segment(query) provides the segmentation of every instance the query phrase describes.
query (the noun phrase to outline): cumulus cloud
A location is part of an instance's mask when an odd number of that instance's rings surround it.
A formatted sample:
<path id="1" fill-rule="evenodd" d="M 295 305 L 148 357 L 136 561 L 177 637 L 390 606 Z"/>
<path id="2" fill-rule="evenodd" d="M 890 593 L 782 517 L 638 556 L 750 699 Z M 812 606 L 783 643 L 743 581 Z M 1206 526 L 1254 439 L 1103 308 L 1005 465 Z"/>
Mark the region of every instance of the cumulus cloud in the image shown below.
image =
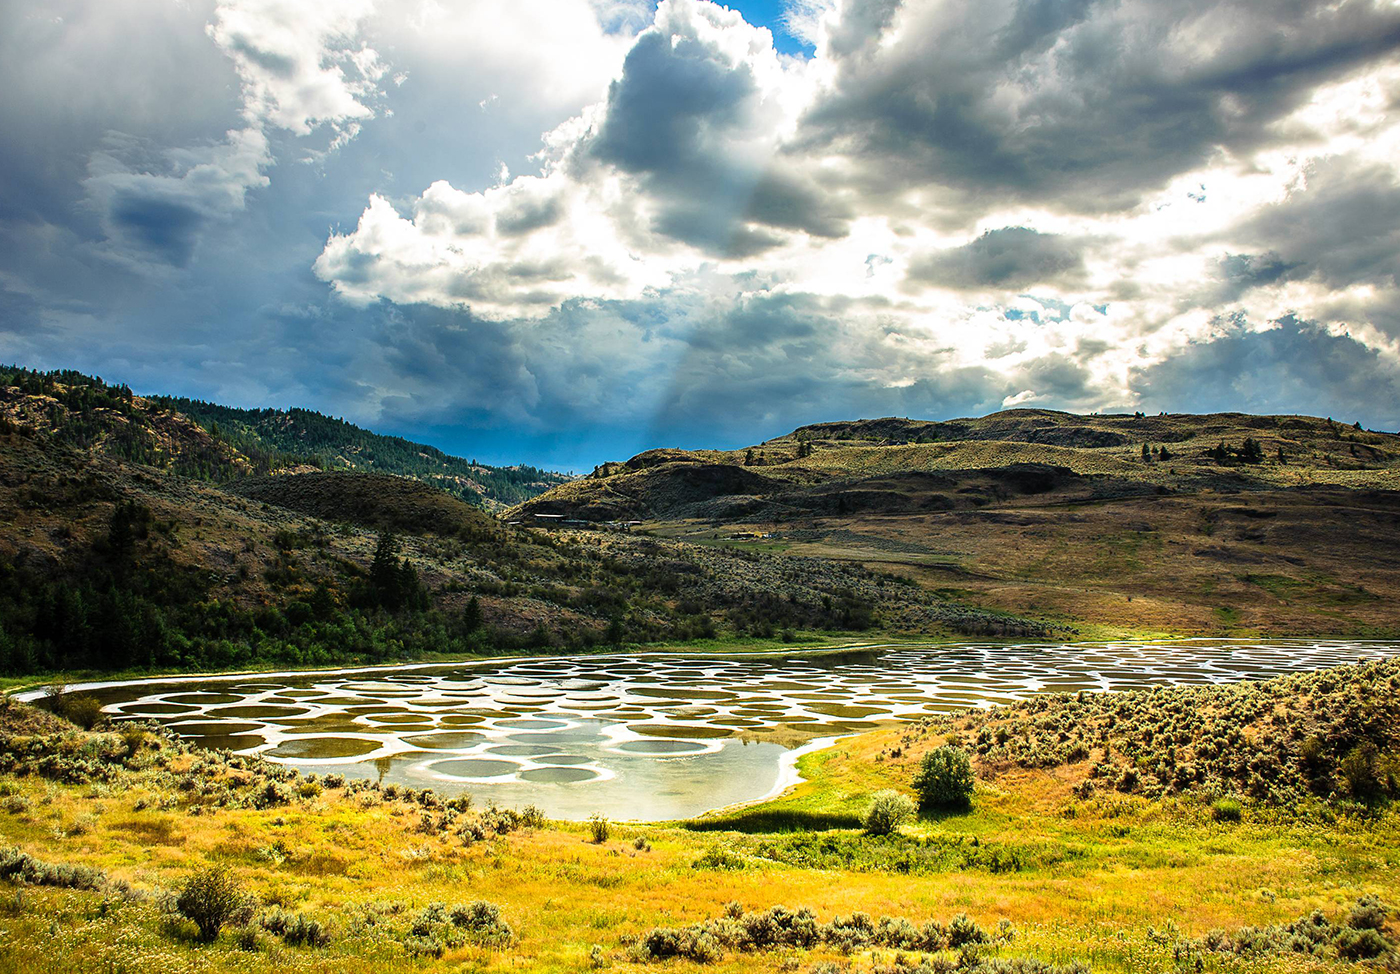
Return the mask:
<path id="1" fill-rule="evenodd" d="M 1210 340 L 1192 343 L 1171 359 L 1134 370 L 1131 385 L 1147 408 L 1199 411 L 1240 411 L 1332 416 L 1344 421 L 1365 420 L 1366 425 L 1392 429 L 1400 427 L 1400 415 L 1394 405 L 1400 401 L 1400 363 L 1347 335 L 1334 333 L 1316 323 L 1287 316 L 1260 330 L 1229 323 Z"/>
<path id="2" fill-rule="evenodd" d="M 822 187 L 801 160 L 785 159 L 780 151 L 783 128 L 792 121 L 804 66 L 780 61 L 767 30 L 751 27 L 737 12 L 700 0 L 664 0 L 649 28 L 638 35 L 601 101 L 545 137 L 540 175 L 523 174 L 505 185 L 471 193 L 441 181 L 430 186 L 401 218 L 383 198 L 372 199 L 354 232 L 331 236 L 315 271 L 350 300 L 416 300 L 448 306 L 465 302 L 477 315 L 535 317 L 570 297 L 624 300 L 673 283 L 709 261 L 741 261 L 790 244 L 796 238 L 836 239 L 845 236 L 854 213 L 841 194 Z"/>
<path id="3" fill-rule="evenodd" d="M 10 349 L 92 347 L 110 360 L 138 362 L 143 341 L 186 363 L 187 391 L 302 398 L 399 431 L 468 429 L 574 458 L 598 428 L 613 442 L 740 442 L 816 419 L 859 414 L 950 416 L 1024 404 L 1068 408 L 1305 408 L 1395 426 L 1400 420 L 1378 395 L 1365 407 L 1347 370 L 1385 390 L 1400 359 L 1400 6 L 1380 0 L 985 0 L 786 0 L 786 27 L 815 50 L 810 59 L 779 53 L 769 32 L 745 21 L 743 0 L 550 0 L 548 17 L 519 0 L 418 0 L 374 9 L 368 0 L 196 0 L 151 14 L 151 39 L 132 32 L 130 0 L 54 0 L 64 24 L 7 11 L 0 49 L 0 115 L 16 146 L 0 163 L 0 283 L 18 317 L 0 337 Z M 252 364 L 301 358 L 313 368 L 265 368 L 256 387 L 225 378 Z M 121 302 L 121 313 L 70 299 L 68 280 Z M 175 267 L 191 287 L 160 291 L 161 269 Z M 106 88 L 71 72 L 72 63 L 93 63 Z M 47 105 L 64 105 L 75 124 L 52 124 Z"/>
<path id="4" fill-rule="evenodd" d="M 232 60 L 240 82 L 242 127 L 231 128 L 220 141 L 189 147 L 153 149 L 119 132 L 110 132 L 103 147 L 91 155 L 84 184 L 108 239 L 107 253 L 130 265 L 185 266 L 190 262 L 204 226 L 243 210 L 247 192 L 268 185 L 267 171 L 275 162 L 269 143 L 269 131 L 281 129 L 302 137 L 323 126 L 333 134 L 328 149 L 338 148 L 358 133 L 360 121 L 375 114 L 368 102 L 375 97 L 385 69 L 374 49 L 356 41 L 357 27 L 372 10 L 372 0 L 217 0 L 207 32 L 216 46 Z"/>
<path id="5" fill-rule="evenodd" d="M 1061 235 L 1043 233 L 1024 227 L 1007 227 L 988 231 L 967 244 L 914 258 L 909 264 L 908 278 L 912 281 L 959 289 L 1023 289 L 1034 285 L 1083 278 L 1084 262 L 1080 244 Z"/>
<path id="6" fill-rule="evenodd" d="M 930 193 L 933 203 L 964 219 L 976 219 L 994 194 L 1058 209 L 1092 213 L 1130 208 L 1178 174 L 1205 166 L 1224 152 L 1238 156 L 1287 140 L 1275 125 L 1304 103 L 1318 85 L 1391 57 L 1400 45 L 1400 8 L 1382 0 L 1355 0 L 1324 6 L 1305 0 L 1136 0 L 1132 2 L 989 0 L 978 3 L 844 3 L 840 17 L 828 26 L 823 48 L 834 82 L 804 118 L 804 139 L 813 149 L 838 152 L 852 160 L 851 176 L 869 191 Z"/>

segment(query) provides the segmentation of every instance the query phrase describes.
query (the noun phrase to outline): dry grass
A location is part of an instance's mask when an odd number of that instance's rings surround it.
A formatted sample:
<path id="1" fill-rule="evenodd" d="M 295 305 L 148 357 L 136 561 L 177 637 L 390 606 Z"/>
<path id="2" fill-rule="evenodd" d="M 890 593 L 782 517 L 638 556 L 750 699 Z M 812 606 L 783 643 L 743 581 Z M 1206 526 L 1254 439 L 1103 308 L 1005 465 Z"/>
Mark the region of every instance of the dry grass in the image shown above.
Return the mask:
<path id="1" fill-rule="evenodd" d="M 1250 807 L 1239 826 L 1213 823 L 1204 804 L 1185 799 L 1157 803 L 1125 796 L 1077 802 L 1071 792 L 1083 769 L 1011 770 L 981 785 L 972 812 L 906 825 L 904 841 L 968 844 L 1021 856 L 1021 867 L 998 873 L 984 866 L 903 874 L 869 866 L 880 842 L 852 827 L 826 832 L 821 840 L 853 851 L 849 869 L 803 869 L 763 856 L 764 843 L 781 848 L 784 836 L 755 833 L 759 822 L 836 820 L 862 810 L 872 793 L 888 786 L 906 791 L 920 752 L 933 738 L 909 747 L 907 729 L 891 728 L 841 742 L 802 761 L 808 781 L 777 802 L 732 814 L 719 832 L 660 825 L 615 825 L 607 843 L 593 843 L 584 824 L 553 824 L 467 845 L 453 835 L 422 833 L 418 806 L 329 790 L 313 798 L 265 811 L 206 808 L 194 816 L 150 786 L 58 786 L 29 779 L 7 779 L 5 788 L 26 800 L 0 812 L 0 840 L 48 860 L 96 866 L 145 897 L 134 901 L 111 893 L 0 889 L 0 972 L 291 970 L 350 972 L 428 970 L 581 971 L 596 944 L 613 971 L 656 969 L 633 960 L 625 943 L 656 925 L 675 926 L 717 916 L 731 899 L 754 911 L 778 904 L 810 907 L 823 919 L 856 911 L 922 920 L 967 912 L 986 927 L 1007 916 L 1022 933 L 1010 952 L 1089 960 L 1097 971 L 1175 971 L 1171 947 L 1148 941 L 1148 930 L 1173 923 L 1182 934 L 1284 921 L 1318 907 L 1335 914 L 1364 892 L 1400 900 L 1400 821 L 1392 811 L 1373 817 L 1282 815 Z M 260 902 L 318 918 L 333 936 L 327 948 L 289 948 L 274 939 L 247 953 L 229 936 L 201 947 L 149 899 L 210 863 L 224 863 Z M 403 919 L 431 902 L 497 902 L 518 938 L 511 947 L 461 946 L 438 959 L 409 957 L 401 946 Z M 733 956 L 707 970 L 791 970 L 783 953 Z M 1322 959 L 1269 958 L 1221 970 L 1342 970 Z M 749 864 L 739 871 L 694 869 L 695 860 L 716 847 L 731 849 Z M 364 926 L 366 911 L 391 910 L 381 928 Z M 801 970 L 832 954 L 814 950 L 800 955 Z M 874 957 L 864 952 L 853 958 L 856 970 L 868 970 Z M 689 962 L 673 962 L 666 969 L 695 969 Z"/>

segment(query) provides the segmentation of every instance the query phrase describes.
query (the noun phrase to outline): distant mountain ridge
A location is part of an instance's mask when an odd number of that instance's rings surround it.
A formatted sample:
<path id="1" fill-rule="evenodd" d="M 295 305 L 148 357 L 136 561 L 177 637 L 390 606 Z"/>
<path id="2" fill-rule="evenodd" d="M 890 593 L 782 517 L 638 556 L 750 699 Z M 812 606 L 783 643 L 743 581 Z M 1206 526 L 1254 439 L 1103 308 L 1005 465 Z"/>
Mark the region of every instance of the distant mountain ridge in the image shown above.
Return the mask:
<path id="1" fill-rule="evenodd" d="M 492 509 L 518 504 L 571 478 L 527 465 L 496 467 L 454 457 L 434 447 L 372 432 L 345 421 L 306 409 L 243 409 L 179 397 L 135 395 L 126 385 L 108 385 L 102 379 L 71 370 L 43 372 L 12 366 L 0 366 L 0 417 L 16 426 L 40 430 L 66 445 L 106 452 L 123 459 L 155 466 L 198 479 L 222 482 L 249 476 L 319 469 L 376 472 L 415 479 L 439 488 L 463 500 Z"/>

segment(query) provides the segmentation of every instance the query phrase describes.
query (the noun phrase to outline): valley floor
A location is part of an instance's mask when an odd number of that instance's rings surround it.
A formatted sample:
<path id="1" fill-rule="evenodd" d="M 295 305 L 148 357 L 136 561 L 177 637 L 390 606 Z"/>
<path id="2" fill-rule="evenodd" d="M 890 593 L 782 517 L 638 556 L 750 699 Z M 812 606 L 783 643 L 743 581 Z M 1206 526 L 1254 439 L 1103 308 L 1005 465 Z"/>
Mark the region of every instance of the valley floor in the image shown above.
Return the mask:
<path id="1" fill-rule="evenodd" d="M 853 737 L 802 760 L 806 782 L 774 802 L 684 824 L 613 824 L 600 842 L 587 823 L 527 823 L 471 842 L 444 825 L 444 810 L 415 796 L 301 783 L 263 808 L 218 806 L 261 782 L 255 771 L 166 742 L 68 731 L 18 704 L 5 709 L 15 753 L 37 760 L 49 775 L 0 775 L 0 846 L 14 846 L 42 862 L 100 869 L 106 882 L 95 891 L 0 882 L 0 972 L 395 971 L 877 970 L 918 953 L 859 947 L 847 955 L 828 946 L 749 953 L 724 952 L 709 964 L 641 957 L 634 942 L 655 927 L 675 927 L 722 916 L 731 900 L 747 911 L 809 907 L 821 922 L 852 912 L 946 923 L 962 912 L 991 934 L 1005 917 L 1017 932 L 1013 941 L 981 948 L 983 958 L 1034 957 L 1051 964 L 1087 963 L 1093 971 L 1323 971 L 1355 968 L 1346 961 L 1287 953 L 1250 958 L 1210 951 L 1191 941 L 1212 929 L 1283 923 L 1318 910 L 1338 919 L 1364 894 L 1400 902 L 1400 815 L 1308 805 L 1286 810 L 1246 803 L 1241 822 L 1215 822 L 1209 805 L 1190 796 L 1152 800 L 1108 792 L 1075 798 L 1083 766 L 1010 771 L 980 785 L 972 811 L 908 824 L 897 837 L 865 837 L 857 823 L 872 793 L 887 786 L 907 790 L 915 763 L 905 727 Z M 207 945 L 167 909 L 173 893 L 196 869 L 221 862 L 257 901 L 264 926 L 226 932 Z M 482 901 L 496 903 L 513 934 L 508 942 L 453 935 L 453 924 L 425 907 Z M 316 919 L 328 943 L 293 945 L 268 915 Z M 33 757 L 39 741 L 58 758 Z"/>

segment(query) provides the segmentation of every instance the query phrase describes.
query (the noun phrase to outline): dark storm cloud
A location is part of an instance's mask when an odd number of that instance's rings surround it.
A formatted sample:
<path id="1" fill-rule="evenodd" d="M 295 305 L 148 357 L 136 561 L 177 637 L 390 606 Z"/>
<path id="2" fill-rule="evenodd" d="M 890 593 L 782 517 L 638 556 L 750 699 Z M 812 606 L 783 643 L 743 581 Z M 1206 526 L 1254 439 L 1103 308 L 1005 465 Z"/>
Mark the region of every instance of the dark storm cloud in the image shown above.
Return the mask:
<path id="1" fill-rule="evenodd" d="M 1192 0 L 1141 4 L 994 0 L 977 4 L 904 4 L 897 15 L 872 18 L 855 3 L 838 29 L 840 66 L 837 85 L 806 117 L 806 145 L 847 153 L 860 163 L 863 190 L 896 194 L 921 186 L 948 186 L 963 195 L 943 204 L 971 218 L 992 193 L 1090 213 L 1128 207 L 1172 177 L 1207 162 L 1220 148 L 1245 152 L 1282 137 L 1269 126 L 1305 100 L 1320 82 L 1344 76 L 1360 66 L 1394 58 L 1400 47 L 1400 8 L 1376 0 L 1352 0 L 1328 8 L 1308 0 Z"/>
<path id="2" fill-rule="evenodd" d="M 1400 281 L 1400 184 L 1392 168 L 1375 164 L 1357 165 L 1346 159 L 1333 158 L 1317 165 L 1307 173 L 1306 185 L 1244 224 L 1234 235 L 1274 248 L 1274 264 L 1281 265 L 1277 277 L 1289 280 L 1312 280 L 1331 288 L 1344 288 L 1360 282 L 1393 287 Z"/>
<path id="3" fill-rule="evenodd" d="M 41 317 L 38 303 L 29 295 L 12 291 L 0 286 L 0 332 L 19 337 L 34 333 Z"/>
<path id="4" fill-rule="evenodd" d="M 1263 254 L 1230 254 L 1218 261 L 1218 269 L 1223 285 L 1215 300 L 1219 302 L 1236 301 L 1242 294 L 1254 288 L 1276 284 L 1300 265 L 1286 262 L 1275 252 L 1271 251 Z"/>
<path id="5" fill-rule="evenodd" d="M 697 308 L 689 317 L 693 327 L 682 335 L 685 349 L 659 402 L 650 428 L 653 440 L 670 442 L 684 436 L 694 441 L 736 445 L 785 432 L 816 419 L 891 414 L 918 416 L 980 413 L 995 409 L 1011 391 L 1006 378 L 985 368 L 954 366 L 950 349 L 934 353 L 908 351 L 888 331 L 856 325 L 853 315 L 863 309 L 845 301 L 819 299 L 809 295 L 772 294 L 746 297 L 720 313 Z"/>
<path id="6" fill-rule="evenodd" d="M 604 121 L 583 150 L 583 158 L 608 164 L 640 178 L 646 193 L 661 206 L 653 226 L 658 232 L 726 258 L 754 256 L 780 244 L 783 238 L 765 228 L 800 231 L 826 238 L 843 236 L 853 213 L 845 203 L 795 173 L 784 171 L 779 160 L 748 160 L 746 146 L 763 127 L 777 122 L 749 63 L 731 61 L 727 54 L 699 37 L 653 32 L 642 34 L 627 56 L 621 77 L 609 87 Z"/>
<path id="7" fill-rule="evenodd" d="M 1290 317 L 1280 319 L 1272 330 L 1255 332 L 1240 328 L 1213 341 L 1196 343 L 1162 363 L 1133 371 L 1130 386 L 1140 396 L 1144 408 L 1199 412 L 1232 411 L 1326 415 L 1348 422 L 1359 421 L 1367 428 L 1395 430 L 1400 427 L 1400 366 L 1347 335 L 1334 335 L 1314 323 Z"/>
<path id="8" fill-rule="evenodd" d="M 563 208 L 558 200 L 552 199 L 525 199 L 511 209 L 497 216 L 496 229 L 505 236 L 520 236 L 555 224 L 563 217 Z"/>
<path id="9" fill-rule="evenodd" d="M 958 289 L 1021 289 L 1043 283 L 1072 281 L 1083 276 L 1084 264 L 1081 243 L 1059 235 L 1042 233 L 1023 227 L 1008 227 L 989 231 L 965 245 L 924 255 L 911 261 L 907 274 L 908 282 Z"/>
<path id="10" fill-rule="evenodd" d="M 128 191 L 115 194 L 110 205 L 109 219 L 121 236 L 156 256 L 165 263 L 182 267 L 189 263 L 205 219 L 197 207 L 181 201 L 148 196 Z"/>

